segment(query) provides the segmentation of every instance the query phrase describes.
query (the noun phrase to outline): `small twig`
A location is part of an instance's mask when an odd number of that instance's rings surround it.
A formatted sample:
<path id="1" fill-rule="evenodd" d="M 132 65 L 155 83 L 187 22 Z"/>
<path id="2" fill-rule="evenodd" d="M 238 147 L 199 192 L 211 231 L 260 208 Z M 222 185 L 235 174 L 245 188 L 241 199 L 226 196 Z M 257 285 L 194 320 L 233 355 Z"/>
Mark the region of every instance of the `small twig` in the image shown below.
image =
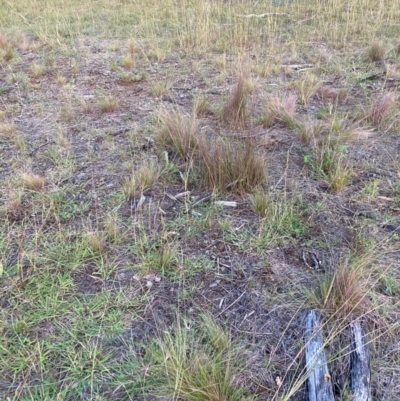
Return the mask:
<path id="1" fill-rule="evenodd" d="M 207 196 L 203 198 L 202 198 L 194 203 L 194 204 L 189 207 L 187 211 L 184 212 L 187 213 L 193 209 L 195 207 L 204 202 L 211 200 L 212 196 L 213 195 L 209 195 Z"/>
<path id="2" fill-rule="evenodd" d="M 263 18 L 271 16 L 288 16 L 291 14 L 285 13 L 264 13 L 260 14 L 249 14 L 245 15 L 241 14 L 235 14 L 239 17 L 248 18 Z"/>
<path id="3" fill-rule="evenodd" d="M 240 300 L 246 292 L 245 290 L 238 298 L 229 305 L 222 311 L 218 314 L 215 316 L 218 317 L 225 312 Z"/>

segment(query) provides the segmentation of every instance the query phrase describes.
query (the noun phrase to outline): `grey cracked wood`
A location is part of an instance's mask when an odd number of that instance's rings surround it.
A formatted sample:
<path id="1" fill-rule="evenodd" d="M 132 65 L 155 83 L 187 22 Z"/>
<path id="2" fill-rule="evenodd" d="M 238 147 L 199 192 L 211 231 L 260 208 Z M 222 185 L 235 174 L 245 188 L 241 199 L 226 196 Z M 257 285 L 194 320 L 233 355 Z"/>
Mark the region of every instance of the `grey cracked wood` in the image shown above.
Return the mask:
<path id="1" fill-rule="evenodd" d="M 307 385 L 308 401 L 334 401 L 334 397 L 332 388 L 331 377 L 328 370 L 324 348 L 323 337 L 321 331 L 319 315 L 317 311 L 312 310 L 307 313 L 306 320 L 305 342 L 306 340 L 305 358 L 307 377 Z"/>
<path id="2" fill-rule="evenodd" d="M 368 345 L 368 340 L 359 321 L 356 321 L 351 324 L 352 344 L 352 350 L 350 356 L 351 367 L 350 369 L 351 389 L 353 396 L 352 401 L 372 401 L 370 383 L 371 374 L 370 367 L 370 355 Z"/>

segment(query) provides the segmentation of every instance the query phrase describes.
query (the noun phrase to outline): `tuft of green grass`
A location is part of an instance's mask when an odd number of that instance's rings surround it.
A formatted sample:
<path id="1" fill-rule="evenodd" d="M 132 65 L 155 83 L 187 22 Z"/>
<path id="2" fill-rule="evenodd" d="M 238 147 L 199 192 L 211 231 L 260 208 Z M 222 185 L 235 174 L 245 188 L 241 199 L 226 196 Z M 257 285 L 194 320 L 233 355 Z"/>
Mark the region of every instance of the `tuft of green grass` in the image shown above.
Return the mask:
<path id="1" fill-rule="evenodd" d="M 116 110 L 118 106 L 118 101 L 115 97 L 111 96 L 108 96 L 104 98 L 98 103 L 98 107 L 102 113 L 110 113 L 116 111 Z"/>
<path id="2" fill-rule="evenodd" d="M 132 69 L 134 67 L 135 63 L 135 62 L 131 54 L 127 54 L 122 60 L 121 62 L 122 66 L 126 69 Z"/>
<path id="3" fill-rule="evenodd" d="M 311 154 L 304 156 L 304 162 L 310 166 L 312 171 L 316 178 L 325 181 L 334 192 L 338 192 L 345 188 L 350 181 L 353 175 L 353 173 L 348 163 L 348 147 L 339 143 L 340 136 L 330 133 L 326 137 L 316 144 Z"/>
<path id="4" fill-rule="evenodd" d="M 157 182 L 161 174 L 161 170 L 159 166 L 156 162 L 153 161 L 143 164 L 127 178 L 123 181 L 122 188 L 123 193 L 126 198 L 130 199 L 135 197 L 141 195 L 154 186 Z"/>
<path id="5" fill-rule="evenodd" d="M 296 199 L 288 199 L 285 194 L 277 193 L 268 193 L 260 191 L 256 191 L 249 199 L 251 208 L 261 219 L 260 224 L 257 229 L 257 233 L 251 241 L 251 248 L 255 248 L 261 251 L 268 248 L 273 244 L 278 242 L 281 243 L 292 238 L 298 237 L 306 232 L 306 224 L 303 217 Z"/>
<path id="6" fill-rule="evenodd" d="M 150 390 L 154 395 L 165 396 L 175 399 L 184 399 L 190 401 L 216 401 L 227 400 L 234 401 L 249 400 L 254 398 L 247 395 L 247 390 L 236 383 L 235 379 L 245 367 L 241 361 L 240 350 L 234 345 L 229 336 L 211 317 L 204 315 L 198 324 L 194 323 L 193 329 L 190 321 L 178 320 L 174 330 L 166 333 L 149 347 L 146 353 L 146 361 L 149 367 L 149 376 L 157 379 L 157 384 Z"/>
<path id="7" fill-rule="evenodd" d="M 152 84 L 150 90 L 152 94 L 156 97 L 162 97 L 166 95 L 172 86 L 172 83 L 164 80 L 162 81 L 157 81 Z"/>
<path id="8" fill-rule="evenodd" d="M 46 67 L 43 65 L 35 63 L 34 62 L 31 66 L 31 74 L 33 78 L 37 79 L 41 77 L 45 72 L 46 71 Z"/>

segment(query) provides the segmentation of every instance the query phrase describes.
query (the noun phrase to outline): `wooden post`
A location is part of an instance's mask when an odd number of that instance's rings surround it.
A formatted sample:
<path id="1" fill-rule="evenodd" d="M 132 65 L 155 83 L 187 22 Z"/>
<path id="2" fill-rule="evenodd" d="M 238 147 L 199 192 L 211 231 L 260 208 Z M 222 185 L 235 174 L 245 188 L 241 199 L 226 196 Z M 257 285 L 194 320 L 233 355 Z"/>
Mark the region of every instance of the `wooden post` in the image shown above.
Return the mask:
<path id="1" fill-rule="evenodd" d="M 367 337 L 364 332 L 359 321 L 356 321 L 351 324 L 352 344 L 352 350 L 350 355 L 351 369 L 350 367 L 351 390 L 353 394 L 352 401 L 372 401 L 370 383 L 371 374 L 370 367 L 370 357 Z"/>
<path id="2" fill-rule="evenodd" d="M 328 370 L 327 365 L 320 325 L 318 313 L 314 310 L 312 310 L 307 313 L 306 320 L 306 326 L 305 339 L 306 343 L 305 358 L 307 377 L 307 383 L 308 401 L 334 401 L 334 397 L 332 388 L 331 377 Z"/>

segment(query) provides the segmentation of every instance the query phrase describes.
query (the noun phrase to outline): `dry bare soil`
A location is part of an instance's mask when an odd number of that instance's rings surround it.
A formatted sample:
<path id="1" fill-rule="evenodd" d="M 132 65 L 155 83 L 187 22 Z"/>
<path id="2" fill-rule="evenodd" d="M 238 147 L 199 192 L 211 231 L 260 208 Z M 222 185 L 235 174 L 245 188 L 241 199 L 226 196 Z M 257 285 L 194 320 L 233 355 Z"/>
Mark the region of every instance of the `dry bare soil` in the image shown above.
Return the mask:
<path id="1" fill-rule="evenodd" d="M 303 400 L 305 395 L 304 346 L 304 315 L 314 307 L 321 313 L 332 384 L 337 400 L 350 400 L 349 363 L 350 323 L 360 318 L 368 334 L 372 369 L 371 389 L 374 400 L 400 400 L 399 304 L 400 300 L 399 236 L 400 232 L 400 4 L 398 0 L 302 1 L 105 1 L 0 1 L 0 400 L 31 400 Z"/>

